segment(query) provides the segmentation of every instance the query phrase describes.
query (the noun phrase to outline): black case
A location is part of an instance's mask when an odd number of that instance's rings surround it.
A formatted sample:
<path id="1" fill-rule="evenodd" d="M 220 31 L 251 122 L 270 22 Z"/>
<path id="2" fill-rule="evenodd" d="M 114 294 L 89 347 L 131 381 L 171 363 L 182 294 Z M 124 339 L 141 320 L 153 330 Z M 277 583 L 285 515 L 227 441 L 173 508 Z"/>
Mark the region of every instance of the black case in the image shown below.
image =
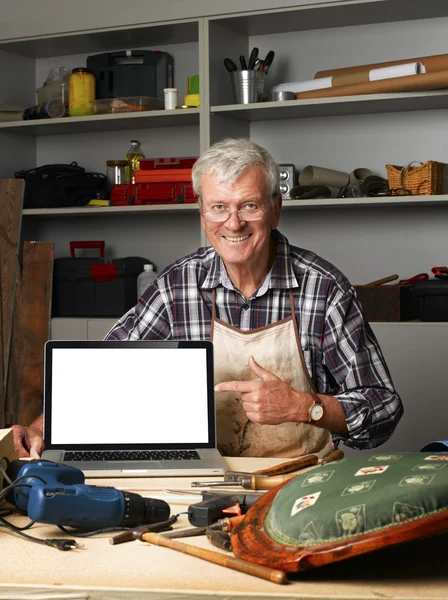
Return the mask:
<path id="1" fill-rule="evenodd" d="M 413 284 L 414 292 L 418 300 L 420 312 L 420 319 L 427 322 L 432 321 L 448 321 L 448 279 L 431 279 L 426 281 L 418 281 Z"/>
<path id="2" fill-rule="evenodd" d="M 137 303 L 137 277 L 143 270 L 143 265 L 152 262 L 146 258 L 138 257 L 128 257 L 123 259 L 107 260 L 100 258 L 58 258 L 54 260 L 52 316 L 57 317 L 120 317 Z M 98 273 L 103 273 L 106 279 L 98 281 Z"/>
<path id="3" fill-rule="evenodd" d="M 145 50 L 134 50 L 130 51 L 120 51 L 87 56 L 87 69 L 95 75 L 96 81 L 96 99 L 102 99 L 141 96 L 147 96 L 158 99 L 164 102 L 164 88 L 173 88 L 173 58 L 165 52 L 157 52 Z"/>

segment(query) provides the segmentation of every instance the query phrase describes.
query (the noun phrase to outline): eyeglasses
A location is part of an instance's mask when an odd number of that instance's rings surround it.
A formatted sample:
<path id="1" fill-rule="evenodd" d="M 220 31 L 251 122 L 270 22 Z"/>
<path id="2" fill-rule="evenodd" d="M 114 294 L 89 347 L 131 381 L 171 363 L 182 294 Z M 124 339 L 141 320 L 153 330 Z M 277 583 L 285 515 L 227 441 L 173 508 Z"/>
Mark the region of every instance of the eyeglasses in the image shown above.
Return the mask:
<path id="1" fill-rule="evenodd" d="M 254 203 L 249 203 L 237 211 L 230 211 L 227 207 L 218 204 L 214 206 L 209 210 L 202 213 L 205 219 L 210 222 L 224 222 L 228 220 L 232 214 L 236 213 L 239 219 L 245 221 L 254 221 L 261 220 L 268 209 L 268 206 L 260 206 Z"/>

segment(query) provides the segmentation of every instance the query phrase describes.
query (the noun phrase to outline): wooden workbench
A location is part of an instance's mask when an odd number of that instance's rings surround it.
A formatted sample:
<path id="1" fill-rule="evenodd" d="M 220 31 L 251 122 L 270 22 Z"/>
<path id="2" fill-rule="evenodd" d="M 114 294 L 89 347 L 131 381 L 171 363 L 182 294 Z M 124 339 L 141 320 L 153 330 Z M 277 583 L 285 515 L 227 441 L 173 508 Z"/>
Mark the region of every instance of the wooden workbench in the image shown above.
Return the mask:
<path id="1" fill-rule="evenodd" d="M 79 540 L 85 544 L 84 548 L 65 552 L 31 543 L 0 527 L 0 599 L 28 600 L 127 599 L 184 600 L 195 598 L 205 600 L 249 597 L 253 600 L 273 598 L 376 600 L 380 598 L 417 600 L 448 599 L 448 571 L 446 559 L 447 536 L 435 538 L 342 562 L 326 567 L 291 576 L 287 585 L 278 585 L 188 556 L 166 548 L 157 547 L 135 541 L 113 546 L 109 543 L 110 534 Z M 163 490 L 185 489 L 191 494 L 190 482 L 199 478 L 186 478 L 93 479 L 86 482 L 96 485 L 111 485 L 136 492 L 149 497 L 163 497 Z M 251 471 L 281 462 L 278 459 L 227 459 L 231 469 Z M 37 537 L 72 537 L 60 533 L 56 527 L 38 524 L 27 532 Z M 196 537 L 180 540 L 215 550 L 204 538 Z M 181 515 L 176 526 L 180 528 L 189 526 L 187 515 Z M 179 501 L 171 505 L 171 513 L 176 514 L 183 508 Z"/>

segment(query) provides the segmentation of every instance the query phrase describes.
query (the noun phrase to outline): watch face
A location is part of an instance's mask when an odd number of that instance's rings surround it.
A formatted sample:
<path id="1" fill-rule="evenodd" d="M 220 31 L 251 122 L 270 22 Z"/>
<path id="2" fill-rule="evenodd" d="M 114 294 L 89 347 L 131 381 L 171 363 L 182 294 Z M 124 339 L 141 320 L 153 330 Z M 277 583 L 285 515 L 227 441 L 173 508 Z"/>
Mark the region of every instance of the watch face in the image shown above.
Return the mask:
<path id="1" fill-rule="evenodd" d="M 319 420 L 323 416 L 324 410 L 322 405 L 316 403 L 311 407 L 310 411 L 310 415 L 311 419 L 315 421 Z"/>

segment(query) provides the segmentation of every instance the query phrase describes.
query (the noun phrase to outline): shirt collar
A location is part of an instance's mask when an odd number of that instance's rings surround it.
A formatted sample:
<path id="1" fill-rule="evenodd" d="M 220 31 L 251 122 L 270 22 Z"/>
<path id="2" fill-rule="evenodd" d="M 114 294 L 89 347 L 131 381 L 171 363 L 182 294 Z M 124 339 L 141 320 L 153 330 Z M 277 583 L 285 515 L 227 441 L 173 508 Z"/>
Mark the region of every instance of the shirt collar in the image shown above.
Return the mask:
<path id="1" fill-rule="evenodd" d="M 299 287 L 296 276 L 295 276 L 290 258 L 290 247 L 287 238 L 281 234 L 278 230 L 272 230 L 271 237 L 276 241 L 277 247 L 276 256 L 271 270 L 257 292 L 257 296 L 264 294 L 268 289 L 277 288 L 287 289 Z M 221 285 L 231 290 L 235 289 L 228 275 L 221 257 L 215 252 L 212 257 L 210 267 L 208 272 L 201 287 L 207 289 L 212 289 Z"/>

